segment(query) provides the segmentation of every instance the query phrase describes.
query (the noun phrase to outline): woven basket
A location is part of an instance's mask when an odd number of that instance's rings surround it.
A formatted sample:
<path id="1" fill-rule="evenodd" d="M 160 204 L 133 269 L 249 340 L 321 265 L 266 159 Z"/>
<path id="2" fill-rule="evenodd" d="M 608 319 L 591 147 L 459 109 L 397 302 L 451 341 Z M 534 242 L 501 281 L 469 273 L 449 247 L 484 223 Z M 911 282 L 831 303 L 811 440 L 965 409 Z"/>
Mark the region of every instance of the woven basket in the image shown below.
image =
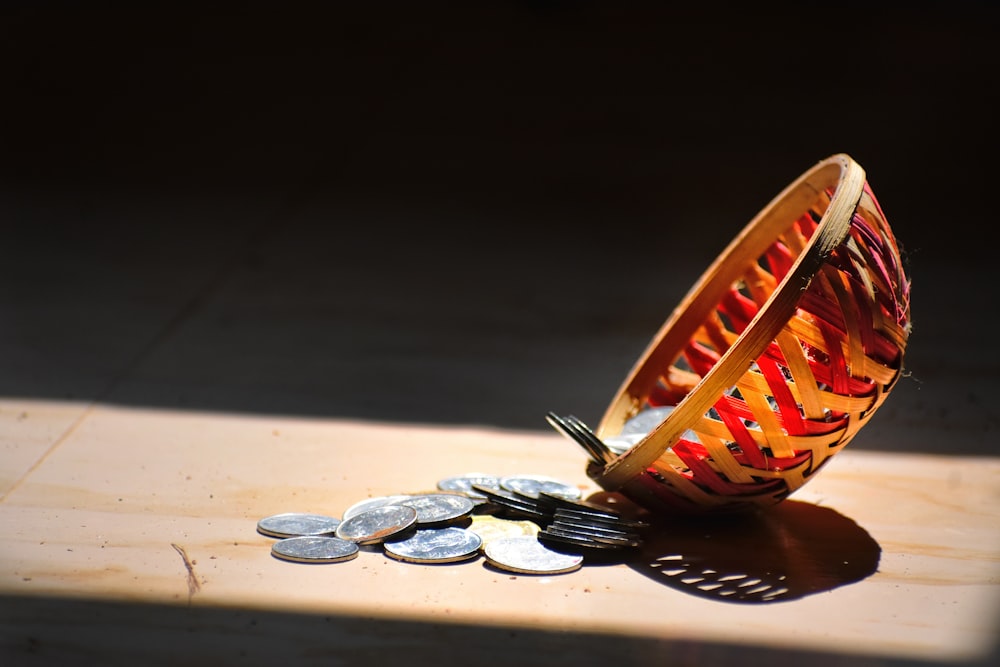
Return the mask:
<path id="1" fill-rule="evenodd" d="M 775 504 L 803 485 L 867 423 L 900 377 L 909 328 L 909 287 L 896 241 L 858 163 L 841 153 L 818 163 L 785 189 L 753 219 L 710 266 L 658 332 L 612 400 L 595 433 L 603 439 L 619 434 L 628 419 L 649 407 L 674 405 L 673 412 L 635 445 L 606 464 L 591 462 L 587 473 L 606 490 L 618 491 L 651 510 L 673 512 L 727 511 Z"/>

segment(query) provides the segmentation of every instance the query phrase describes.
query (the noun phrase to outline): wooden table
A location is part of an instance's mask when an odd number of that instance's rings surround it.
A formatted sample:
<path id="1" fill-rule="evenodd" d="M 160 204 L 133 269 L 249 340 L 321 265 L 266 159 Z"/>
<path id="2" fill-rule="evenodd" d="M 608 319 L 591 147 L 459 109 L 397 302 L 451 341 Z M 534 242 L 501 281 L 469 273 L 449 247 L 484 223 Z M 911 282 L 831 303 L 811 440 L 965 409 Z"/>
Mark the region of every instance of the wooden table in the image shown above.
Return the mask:
<path id="1" fill-rule="evenodd" d="M 763 514 L 736 522 L 660 522 L 636 559 L 556 576 L 511 575 L 475 562 L 442 566 L 402 564 L 373 549 L 344 564 L 296 565 L 270 556 L 271 539 L 255 532 L 258 518 L 283 511 L 339 512 L 368 496 L 432 489 L 439 478 L 463 472 L 543 473 L 578 484 L 587 496 L 599 491 L 583 473 L 583 454 L 555 433 L 127 408 L 116 405 L 5 399 L 0 405 L 0 527 L 0 664 L 153 664 L 376 663 L 439 664 L 443 661 L 531 664 L 753 664 L 780 659 L 780 664 L 899 664 L 913 662 L 989 664 L 996 659 L 1000 605 L 1000 459 L 845 451 L 794 498 Z M 709 586 L 717 579 L 744 585 L 742 591 L 771 586 L 773 598 L 720 594 L 739 585 Z"/>

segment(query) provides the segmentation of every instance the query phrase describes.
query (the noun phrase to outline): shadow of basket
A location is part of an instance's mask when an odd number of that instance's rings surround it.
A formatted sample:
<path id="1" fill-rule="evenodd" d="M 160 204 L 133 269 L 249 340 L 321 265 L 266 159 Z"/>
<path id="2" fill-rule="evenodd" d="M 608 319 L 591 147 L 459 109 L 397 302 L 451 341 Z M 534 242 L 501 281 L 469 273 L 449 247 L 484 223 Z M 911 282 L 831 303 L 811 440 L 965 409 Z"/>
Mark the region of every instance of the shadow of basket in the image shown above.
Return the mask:
<path id="1" fill-rule="evenodd" d="M 855 522 L 832 509 L 794 500 L 787 500 L 776 506 L 750 514 L 675 518 L 652 518 L 641 551 L 628 562 L 630 567 L 657 582 L 699 597 L 735 603 L 767 603 L 793 600 L 860 581 L 877 572 L 881 551 L 879 544 Z M 621 501 L 602 497 L 616 495 L 598 493 L 591 501 L 621 506 Z"/>

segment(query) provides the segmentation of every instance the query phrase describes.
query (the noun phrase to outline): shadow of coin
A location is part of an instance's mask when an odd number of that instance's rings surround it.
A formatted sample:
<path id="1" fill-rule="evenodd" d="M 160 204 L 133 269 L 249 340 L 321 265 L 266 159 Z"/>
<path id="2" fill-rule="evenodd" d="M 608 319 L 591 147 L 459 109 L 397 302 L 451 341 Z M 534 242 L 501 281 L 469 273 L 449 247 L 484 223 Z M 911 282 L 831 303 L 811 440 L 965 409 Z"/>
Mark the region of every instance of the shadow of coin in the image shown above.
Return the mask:
<path id="1" fill-rule="evenodd" d="M 706 517 L 643 517 L 652 524 L 643 532 L 644 544 L 638 555 L 629 561 L 629 567 L 660 583 L 699 597 L 739 603 L 765 603 L 793 600 L 861 581 L 877 571 L 881 553 L 880 545 L 855 522 L 832 509 L 798 501 L 786 500 L 778 505 L 751 513 Z M 609 500 L 597 494 L 590 500 L 601 503 Z M 614 499 L 614 505 L 622 506 L 621 499 Z"/>

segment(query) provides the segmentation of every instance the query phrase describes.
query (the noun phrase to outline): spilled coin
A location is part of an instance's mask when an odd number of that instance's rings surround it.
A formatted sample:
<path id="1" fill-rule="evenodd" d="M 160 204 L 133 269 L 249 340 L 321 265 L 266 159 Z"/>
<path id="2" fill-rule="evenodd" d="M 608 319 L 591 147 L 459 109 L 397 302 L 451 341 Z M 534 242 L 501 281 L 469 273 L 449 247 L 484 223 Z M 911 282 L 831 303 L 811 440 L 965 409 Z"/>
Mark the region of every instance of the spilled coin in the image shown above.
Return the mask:
<path id="1" fill-rule="evenodd" d="M 272 546 L 271 551 L 272 555 L 283 560 L 305 563 L 336 563 L 354 559 L 358 554 L 360 549 L 356 543 L 335 537 L 319 536 L 300 536 L 278 540 Z"/>
<path id="2" fill-rule="evenodd" d="M 417 512 L 414 508 L 402 505 L 386 505 L 362 512 L 342 521 L 336 532 L 337 537 L 363 545 L 377 544 L 406 531 L 416 524 Z"/>
<path id="3" fill-rule="evenodd" d="M 403 540 L 386 542 L 384 546 L 385 554 L 398 560 L 413 563 L 449 563 L 467 560 L 477 556 L 482 540 L 479 535 L 467 529 L 455 527 L 419 529 L 411 536 Z"/>

